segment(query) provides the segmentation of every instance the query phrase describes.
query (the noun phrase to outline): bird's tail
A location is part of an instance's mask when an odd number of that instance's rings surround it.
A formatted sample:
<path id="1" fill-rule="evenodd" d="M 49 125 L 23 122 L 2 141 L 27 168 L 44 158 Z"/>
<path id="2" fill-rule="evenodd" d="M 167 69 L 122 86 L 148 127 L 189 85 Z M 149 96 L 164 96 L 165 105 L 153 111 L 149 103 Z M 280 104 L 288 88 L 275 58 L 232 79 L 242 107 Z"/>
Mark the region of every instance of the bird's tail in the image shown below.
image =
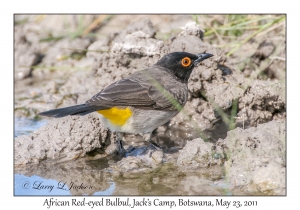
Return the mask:
<path id="1" fill-rule="evenodd" d="M 100 109 L 102 108 L 94 106 L 83 104 L 80 105 L 77 105 L 63 108 L 55 109 L 40 113 L 39 114 L 39 115 L 51 117 L 57 118 L 64 117 L 70 115 L 85 115 Z"/>

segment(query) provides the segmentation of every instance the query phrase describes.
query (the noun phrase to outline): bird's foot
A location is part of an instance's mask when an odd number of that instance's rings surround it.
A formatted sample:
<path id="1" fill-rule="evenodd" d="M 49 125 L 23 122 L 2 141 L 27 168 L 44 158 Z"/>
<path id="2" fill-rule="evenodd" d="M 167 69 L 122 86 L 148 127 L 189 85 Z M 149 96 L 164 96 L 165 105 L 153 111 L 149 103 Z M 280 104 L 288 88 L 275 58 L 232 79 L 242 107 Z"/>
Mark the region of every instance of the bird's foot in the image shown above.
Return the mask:
<path id="1" fill-rule="evenodd" d="M 116 153 L 117 156 L 124 157 L 126 154 L 126 150 L 124 149 L 122 140 L 117 140 L 117 144 Z"/>
<path id="2" fill-rule="evenodd" d="M 150 143 L 150 145 L 156 149 L 156 150 L 161 151 L 162 151 L 162 148 L 157 144 L 151 140 L 151 133 L 147 133 L 143 134 L 143 140 L 144 140 Z"/>
<path id="3" fill-rule="evenodd" d="M 161 151 L 163 150 L 160 146 L 153 141 L 152 140 L 148 140 L 148 141 L 152 147 L 154 147 L 156 150 Z"/>

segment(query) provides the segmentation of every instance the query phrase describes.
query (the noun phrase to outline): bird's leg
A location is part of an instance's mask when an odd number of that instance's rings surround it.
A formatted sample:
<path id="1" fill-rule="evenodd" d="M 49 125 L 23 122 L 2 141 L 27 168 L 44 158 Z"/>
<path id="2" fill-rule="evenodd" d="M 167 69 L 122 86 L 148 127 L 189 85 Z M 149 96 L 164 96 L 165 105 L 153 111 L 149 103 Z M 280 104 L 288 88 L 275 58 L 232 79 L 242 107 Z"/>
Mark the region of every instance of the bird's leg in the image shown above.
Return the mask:
<path id="1" fill-rule="evenodd" d="M 123 146 L 122 139 L 124 134 L 120 132 L 116 132 L 118 149 L 117 150 L 119 154 L 121 154 L 125 153 L 124 147 Z"/>
<path id="2" fill-rule="evenodd" d="M 147 141 L 157 150 L 162 150 L 159 145 L 152 141 L 151 139 L 152 131 L 151 133 L 147 133 L 143 134 L 143 140 Z"/>

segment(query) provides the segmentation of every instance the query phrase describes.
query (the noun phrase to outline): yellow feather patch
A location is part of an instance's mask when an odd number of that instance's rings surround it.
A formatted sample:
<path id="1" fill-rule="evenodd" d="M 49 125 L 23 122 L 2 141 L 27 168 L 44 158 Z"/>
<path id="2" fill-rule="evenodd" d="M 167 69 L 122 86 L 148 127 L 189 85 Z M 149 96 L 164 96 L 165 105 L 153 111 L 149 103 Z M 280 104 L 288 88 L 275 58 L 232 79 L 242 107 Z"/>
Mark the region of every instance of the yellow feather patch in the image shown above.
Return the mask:
<path id="1" fill-rule="evenodd" d="M 132 111 L 128 107 L 125 109 L 118 108 L 116 107 L 112 107 L 112 108 L 105 110 L 98 110 L 97 112 L 104 116 L 106 119 L 110 120 L 111 123 L 118 126 L 123 126 L 126 122 L 131 116 L 132 115 Z"/>

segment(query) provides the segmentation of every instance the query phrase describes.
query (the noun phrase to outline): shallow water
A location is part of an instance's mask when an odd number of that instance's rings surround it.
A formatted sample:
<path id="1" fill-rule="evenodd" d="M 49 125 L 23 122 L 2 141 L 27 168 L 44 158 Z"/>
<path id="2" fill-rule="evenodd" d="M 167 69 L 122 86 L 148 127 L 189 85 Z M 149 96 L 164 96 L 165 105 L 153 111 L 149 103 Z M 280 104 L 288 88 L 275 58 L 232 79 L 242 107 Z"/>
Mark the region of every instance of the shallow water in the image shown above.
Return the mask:
<path id="1" fill-rule="evenodd" d="M 54 161 L 45 161 L 39 164 L 19 168 L 15 168 L 14 183 L 14 194 L 17 195 L 116 195 L 214 195 L 231 195 L 227 183 L 223 180 L 224 173 L 222 167 L 218 167 L 210 169 L 204 169 L 193 171 L 183 171 L 176 166 L 166 163 L 153 170 L 147 170 L 137 173 L 126 172 L 121 174 L 111 170 L 110 166 L 114 165 L 118 161 L 111 157 L 106 157 L 94 160 L 90 158 L 82 158 L 77 160 L 59 163 Z M 186 143 L 182 136 L 188 135 L 181 132 L 176 133 L 166 129 L 166 132 L 156 134 L 153 139 L 156 143 L 165 148 L 175 147 L 179 149 L 183 147 Z M 23 135 L 27 135 L 42 126 L 46 124 L 46 121 L 37 121 L 25 119 L 15 119 L 15 136 Z M 133 143 L 135 144 L 136 149 L 129 153 L 130 156 L 137 156 L 145 154 L 145 148 L 150 147 L 142 139 L 131 135 L 126 135 L 126 144 Z M 189 138 L 193 140 L 194 136 L 190 134 Z"/>
<path id="2" fill-rule="evenodd" d="M 75 161 L 70 161 L 63 163 L 45 163 L 29 166 L 25 168 L 16 168 L 14 180 L 15 184 L 14 194 L 17 195 L 107 195 L 196 195 L 230 195 L 227 185 L 222 178 L 222 174 L 219 174 L 214 171 L 201 170 L 192 172 L 184 172 L 169 164 L 164 164 L 160 167 L 149 172 L 135 173 L 131 173 L 127 172 L 122 174 L 118 174 L 107 170 L 108 161 L 113 161 L 106 158 L 100 160 L 94 161 L 87 160 L 83 158 Z"/>
<path id="3" fill-rule="evenodd" d="M 14 135 L 15 137 L 23 135 L 27 135 L 45 125 L 46 125 L 47 121 L 48 120 L 35 120 L 24 118 L 15 118 L 14 127 L 15 125 L 14 131 Z"/>

